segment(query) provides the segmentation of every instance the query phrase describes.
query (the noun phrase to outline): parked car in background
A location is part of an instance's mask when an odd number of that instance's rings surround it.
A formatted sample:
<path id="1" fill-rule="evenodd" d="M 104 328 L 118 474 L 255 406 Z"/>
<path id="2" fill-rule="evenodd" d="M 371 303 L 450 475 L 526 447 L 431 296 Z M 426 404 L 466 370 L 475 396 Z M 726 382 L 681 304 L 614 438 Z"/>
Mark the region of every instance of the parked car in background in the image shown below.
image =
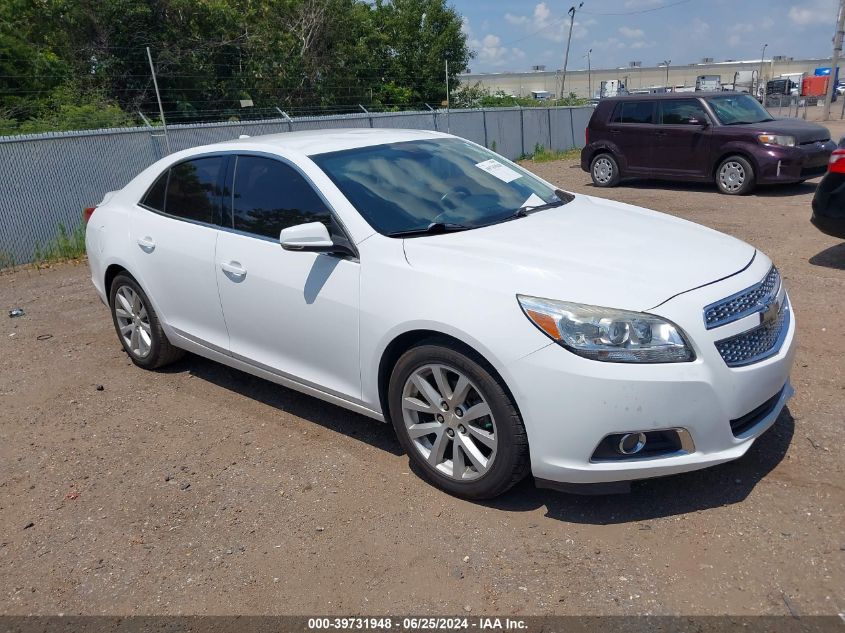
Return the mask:
<path id="1" fill-rule="evenodd" d="M 118 340 L 135 365 L 151 370 L 175 361 L 184 349 L 393 425 L 403 447 L 425 478 L 451 493 L 473 499 L 499 495 L 531 471 L 540 486 L 620 482 L 693 470 L 739 458 L 774 422 L 792 393 L 789 378 L 795 347 L 795 322 L 782 278 L 767 256 L 744 242 L 680 219 L 616 202 L 563 192 L 494 152 L 463 139 L 430 131 L 360 129 L 299 132 L 244 139 L 181 151 L 160 160 L 87 214 L 86 243 L 94 288 L 109 308 Z"/>
<path id="2" fill-rule="evenodd" d="M 827 172 L 818 185 L 812 204 L 813 212 L 811 218 L 812 223 L 821 231 L 834 237 L 845 239 L 845 136 L 839 141 L 839 147 L 831 155 Z"/>
<path id="3" fill-rule="evenodd" d="M 626 177 L 652 178 L 715 183 L 721 193 L 734 195 L 750 193 L 757 184 L 795 183 L 824 174 L 830 154 L 836 146 L 825 126 L 797 119 L 775 119 L 753 96 L 736 92 L 623 96 L 599 101 L 586 130 L 587 142 L 581 153 L 581 168 L 589 174 L 597 187 L 613 187 Z"/>

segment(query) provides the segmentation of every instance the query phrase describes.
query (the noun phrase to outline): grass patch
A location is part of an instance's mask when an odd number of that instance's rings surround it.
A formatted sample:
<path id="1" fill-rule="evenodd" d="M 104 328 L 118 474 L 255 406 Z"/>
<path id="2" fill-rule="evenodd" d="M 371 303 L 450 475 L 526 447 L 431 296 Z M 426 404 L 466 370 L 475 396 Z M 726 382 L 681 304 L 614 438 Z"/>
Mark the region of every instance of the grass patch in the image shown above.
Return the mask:
<path id="1" fill-rule="evenodd" d="M 34 251 L 32 264 L 37 268 L 51 263 L 82 258 L 85 254 L 85 226 L 81 223 L 72 231 L 68 231 L 64 224 L 59 223 L 56 236 L 45 245 L 36 243 Z"/>
<path id="2" fill-rule="evenodd" d="M 16 266 L 16 261 L 14 255 L 5 251 L 0 251 L 0 271 L 7 269 L 11 269 L 14 270 Z"/>
<path id="3" fill-rule="evenodd" d="M 580 148 L 572 148 L 564 151 L 547 149 L 543 146 L 538 144 L 535 148 L 534 152 L 531 156 L 527 157 L 534 162 L 539 163 L 561 160 L 572 160 L 580 158 Z"/>

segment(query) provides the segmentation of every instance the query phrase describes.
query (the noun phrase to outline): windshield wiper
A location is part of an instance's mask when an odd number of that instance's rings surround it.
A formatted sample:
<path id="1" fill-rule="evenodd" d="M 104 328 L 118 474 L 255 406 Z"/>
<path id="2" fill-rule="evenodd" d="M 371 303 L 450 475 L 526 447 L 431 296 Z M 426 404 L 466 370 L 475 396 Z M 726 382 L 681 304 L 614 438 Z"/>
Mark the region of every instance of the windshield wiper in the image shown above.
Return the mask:
<path id="1" fill-rule="evenodd" d="M 403 237 L 419 235 L 424 235 L 439 234 L 467 230 L 474 228 L 460 224 L 452 223 L 434 222 L 423 228 L 418 228 L 392 232 L 387 234 L 390 237 Z"/>

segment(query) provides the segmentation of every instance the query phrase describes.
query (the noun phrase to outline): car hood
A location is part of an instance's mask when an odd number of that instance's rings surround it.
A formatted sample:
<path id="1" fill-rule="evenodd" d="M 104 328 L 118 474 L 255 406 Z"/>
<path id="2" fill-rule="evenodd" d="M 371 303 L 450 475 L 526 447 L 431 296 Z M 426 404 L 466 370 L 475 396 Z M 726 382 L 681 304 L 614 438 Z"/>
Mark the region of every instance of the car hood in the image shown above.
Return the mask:
<path id="1" fill-rule="evenodd" d="M 495 225 L 467 231 L 404 239 L 405 256 L 412 267 L 452 280 L 458 279 L 475 287 L 487 286 L 498 291 L 639 311 L 655 307 L 674 296 L 732 275 L 744 269 L 754 257 L 755 249 L 744 242 L 699 225 L 664 214 L 616 202 L 579 195 L 568 204 Z"/>
<path id="2" fill-rule="evenodd" d="M 739 129 L 745 129 L 761 133 L 782 134 L 791 135 L 795 137 L 798 144 L 829 140 L 831 137 L 829 130 L 825 127 L 818 124 L 797 119 L 787 118 L 770 121 L 730 126 L 730 128 Z"/>

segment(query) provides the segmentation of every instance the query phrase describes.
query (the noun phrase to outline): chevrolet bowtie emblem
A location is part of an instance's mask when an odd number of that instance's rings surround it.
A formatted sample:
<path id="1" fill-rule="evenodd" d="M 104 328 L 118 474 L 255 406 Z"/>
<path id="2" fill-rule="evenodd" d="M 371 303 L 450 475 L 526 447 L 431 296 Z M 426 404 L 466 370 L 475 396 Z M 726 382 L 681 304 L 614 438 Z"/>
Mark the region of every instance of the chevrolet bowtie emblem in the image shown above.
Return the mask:
<path id="1" fill-rule="evenodd" d="M 762 309 L 760 313 L 761 325 L 771 325 L 776 321 L 781 309 L 781 303 L 775 298 L 770 298 L 761 303 Z"/>

